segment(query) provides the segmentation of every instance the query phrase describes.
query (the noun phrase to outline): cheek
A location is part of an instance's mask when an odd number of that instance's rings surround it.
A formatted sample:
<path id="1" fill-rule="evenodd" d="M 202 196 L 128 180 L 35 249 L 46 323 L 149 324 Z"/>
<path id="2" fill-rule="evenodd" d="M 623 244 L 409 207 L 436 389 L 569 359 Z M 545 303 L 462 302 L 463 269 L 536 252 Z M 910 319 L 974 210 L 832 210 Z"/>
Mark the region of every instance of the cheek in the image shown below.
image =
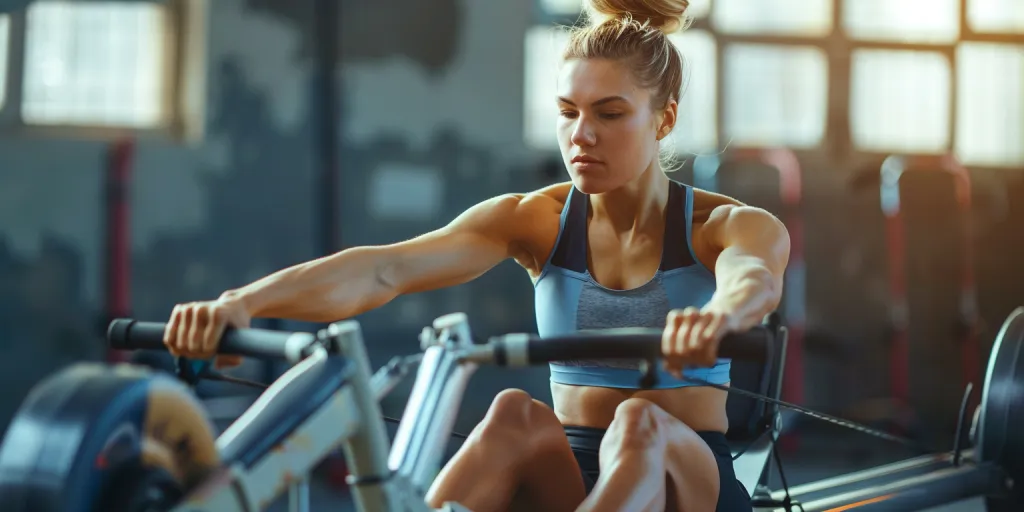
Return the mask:
<path id="1" fill-rule="evenodd" d="M 647 123 L 631 120 L 629 122 L 620 124 L 613 133 L 608 134 L 606 140 L 607 146 L 615 148 L 614 154 L 622 161 L 628 161 L 635 164 L 642 160 L 646 160 L 657 148 L 656 141 Z"/>

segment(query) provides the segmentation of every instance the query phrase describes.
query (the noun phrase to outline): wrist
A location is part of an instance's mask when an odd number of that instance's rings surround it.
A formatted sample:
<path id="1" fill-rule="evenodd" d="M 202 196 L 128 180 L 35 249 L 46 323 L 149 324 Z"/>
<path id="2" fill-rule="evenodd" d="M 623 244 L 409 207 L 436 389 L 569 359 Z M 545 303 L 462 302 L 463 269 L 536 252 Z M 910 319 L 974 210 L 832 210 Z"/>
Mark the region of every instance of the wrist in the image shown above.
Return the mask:
<path id="1" fill-rule="evenodd" d="M 243 289 L 234 289 L 223 292 L 217 300 L 221 302 L 237 306 L 246 312 L 248 317 L 256 317 L 258 308 L 257 304 L 252 293 L 247 292 Z"/>

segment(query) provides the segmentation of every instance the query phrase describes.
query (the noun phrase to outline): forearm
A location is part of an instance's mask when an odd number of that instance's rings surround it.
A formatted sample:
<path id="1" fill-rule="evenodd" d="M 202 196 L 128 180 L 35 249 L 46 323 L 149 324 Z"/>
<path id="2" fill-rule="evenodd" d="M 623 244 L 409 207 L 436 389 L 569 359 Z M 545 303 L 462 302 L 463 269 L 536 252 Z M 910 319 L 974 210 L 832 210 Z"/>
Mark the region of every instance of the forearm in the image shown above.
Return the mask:
<path id="1" fill-rule="evenodd" d="M 221 299 L 241 301 L 253 317 L 285 318 L 313 322 L 329 322 L 352 317 L 385 304 L 397 296 L 397 292 L 381 277 L 384 273 L 381 267 L 388 263 L 380 247 L 356 247 L 332 255 L 289 267 L 242 287 L 224 293 Z"/>
<path id="2" fill-rule="evenodd" d="M 747 330 L 759 325 L 767 315 L 778 307 L 781 295 L 781 283 L 769 270 L 761 266 L 752 265 L 741 269 L 736 269 L 725 278 L 720 280 L 716 291 L 704 309 L 718 311 L 729 315 L 735 323 L 736 330 Z"/>

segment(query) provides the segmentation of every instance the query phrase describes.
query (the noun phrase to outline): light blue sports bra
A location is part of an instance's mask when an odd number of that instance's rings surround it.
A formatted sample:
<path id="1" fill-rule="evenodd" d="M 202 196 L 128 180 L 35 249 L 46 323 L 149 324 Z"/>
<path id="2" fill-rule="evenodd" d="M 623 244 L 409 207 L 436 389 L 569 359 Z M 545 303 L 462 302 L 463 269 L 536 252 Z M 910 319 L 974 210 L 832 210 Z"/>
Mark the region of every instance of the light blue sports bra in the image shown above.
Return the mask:
<path id="1" fill-rule="evenodd" d="M 566 334 L 581 330 L 634 327 L 663 329 L 670 310 L 691 306 L 702 307 L 710 300 L 716 288 L 715 275 L 696 258 L 691 243 L 693 188 L 671 180 L 666 215 L 665 234 L 660 267 L 648 283 L 630 290 L 612 290 L 597 283 L 587 268 L 587 221 L 590 204 L 588 196 L 573 188 L 561 213 L 560 228 L 555 247 L 535 284 L 535 306 L 538 332 L 542 337 Z M 638 389 L 641 375 L 638 361 L 574 360 L 550 363 L 551 381 L 559 384 Z M 685 368 L 683 376 L 723 385 L 730 380 L 730 359 L 720 359 L 712 368 Z M 659 364 L 656 389 L 676 388 L 701 384 L 678 379 L 661 369 Z"/>

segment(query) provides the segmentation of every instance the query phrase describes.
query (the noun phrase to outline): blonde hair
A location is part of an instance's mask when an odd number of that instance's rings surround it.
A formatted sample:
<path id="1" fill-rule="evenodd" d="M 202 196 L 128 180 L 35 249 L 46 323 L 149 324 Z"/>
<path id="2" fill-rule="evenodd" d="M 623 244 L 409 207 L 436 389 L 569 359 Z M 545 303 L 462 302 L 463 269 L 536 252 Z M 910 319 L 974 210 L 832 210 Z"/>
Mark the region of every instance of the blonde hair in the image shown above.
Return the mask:
<path id="1" fill-rule="evenodd" d="M 652 91 L 652 109 L 664 109 L 670 100 L 678 101 L 681 93 L 683 78 L 683 66 L 682 57 L 675 45 L 669 40 L 668 35 L 686 28 L 690 21 L 684 14 L 689 5 L 689 0 L 583 0 L 583 11 L 588 21 L 586 25 L 572 29 L 563 59 L 606 59 L 621 62 L 629 68 L 638 85 Z"/>

